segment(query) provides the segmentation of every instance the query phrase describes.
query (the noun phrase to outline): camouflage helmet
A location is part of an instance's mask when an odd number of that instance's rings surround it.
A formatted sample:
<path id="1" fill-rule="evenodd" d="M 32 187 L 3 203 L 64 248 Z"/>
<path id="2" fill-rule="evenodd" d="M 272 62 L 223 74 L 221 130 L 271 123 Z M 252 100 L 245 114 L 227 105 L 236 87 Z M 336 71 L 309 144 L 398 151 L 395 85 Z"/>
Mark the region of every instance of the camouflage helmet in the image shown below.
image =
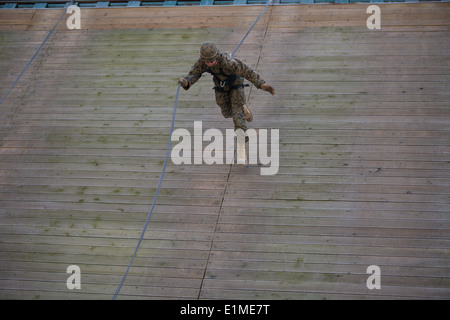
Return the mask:
<path id="1" fill-rule="evenodd" d="M 211 62 L 215 60 L 219 54 L 219 50 L 215 43 L 211 42 L 205 42 L 201 45 L 200 52 L 200 56 L 202 60 L 207 62 Z"/>

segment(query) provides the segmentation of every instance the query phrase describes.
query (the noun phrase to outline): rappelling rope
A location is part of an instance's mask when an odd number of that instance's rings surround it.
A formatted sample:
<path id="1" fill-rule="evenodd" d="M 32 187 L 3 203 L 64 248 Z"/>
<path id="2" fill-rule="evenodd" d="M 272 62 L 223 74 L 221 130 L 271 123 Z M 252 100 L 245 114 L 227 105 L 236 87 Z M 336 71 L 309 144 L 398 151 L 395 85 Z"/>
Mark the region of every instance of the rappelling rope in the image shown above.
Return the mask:
<path id="1" fill-rule="evenodd" d="M 133 255 L 124 275 L 121 280 L 112 298 L 114 300 L 116 299 L 119 293 L 136 255 L 139 248 L 143 239 L 144 235 L 149 223 L 151 215 L 155 206 L 162 183 L 166 167 L 169 157 L 171 146 L 171 137 L 173 132 L 178 102 L 179 94 L 181 85 L 182 84 L 178 83 L 174 102 L 172 119 L 168 141 L 165 157 L 164 163 L 158 184 L 156 190 L 153 202 L 142 231 L 138 242 Z M 268 0 L 264 8 L 260 14 L 235 49 L 231 54 L 232 58 L 236 52 L 266 10 L 268 6 L 272 3 L 272 0 Z"/>
<path id="2" fill-rule="evenodd" d="M 168 142 L 163 166 L 159 181 L 156 190 L 153 202 L 150 210 L 148 214 L 147 218 L 137 245 L 131 260 L 124 275 L 113 296 L 113 300 L 115 300 L 123 284 L 135 257 L 142 241 L 150 220 L 151 215 L 155 206 L 163 180 L 164 175 L 169 156 L 171 147 L 171 136 L 173 131 L 178 103 L 178 99 L 181 85 L 179 82 L 176 92 L 174 105 L 173 109 L 173 113 Z"/>
<path id="3" fill-rule="evenodd" d="M 272 0 L 268 0 L 264 8 L 260 14 L 252 25 L 247 32 L 243 38 L 232 53 L 231 52 L 231 57 L 233 57 L 236 52 L 242 44 L 255 25 L 256 25 L 259 20 L 265 12 L 268 7 L 272 2 Z"/>

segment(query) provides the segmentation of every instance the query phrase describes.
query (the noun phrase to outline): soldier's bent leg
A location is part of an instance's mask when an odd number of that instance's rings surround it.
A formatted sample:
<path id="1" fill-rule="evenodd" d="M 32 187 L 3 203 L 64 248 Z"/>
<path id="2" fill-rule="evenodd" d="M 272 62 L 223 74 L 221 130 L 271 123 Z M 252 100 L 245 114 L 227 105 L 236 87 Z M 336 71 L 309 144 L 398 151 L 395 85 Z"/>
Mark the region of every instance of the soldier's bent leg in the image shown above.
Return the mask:
<path id="1" fill-rule="evenodd" d="M 229 92 L 221 92 L 217 90 L 215 90 L 216 103 L 221 109 L 222 115 L 226 118 L 228 118 L 232 117 L 232 108 L 230 96 Z"/>
<path id="2" fill-rule="evenodd" d="M 235 129 L 241 128 L 242 130 L 246 131 L 247 129 L 246 121 L 244 112 L 245 98 L 245 94 L 243 86 L 235 89 L 234 88 L 231 92 L 231 101 L 232 113 Z"/>

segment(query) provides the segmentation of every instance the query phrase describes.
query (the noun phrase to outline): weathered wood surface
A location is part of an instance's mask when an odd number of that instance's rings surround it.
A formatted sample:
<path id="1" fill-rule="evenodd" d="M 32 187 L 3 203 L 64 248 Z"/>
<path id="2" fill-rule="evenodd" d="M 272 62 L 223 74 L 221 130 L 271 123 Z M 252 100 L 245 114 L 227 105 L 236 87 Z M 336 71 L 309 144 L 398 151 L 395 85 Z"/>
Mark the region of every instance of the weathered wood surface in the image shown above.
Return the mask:
<path id="1" fill-rule="evenodd" d="M 366 5 L 271 6 L 236 55 L 258 71 L 277 91 L 274 97 L 252 88 L 246 91 L 255 116 L 252 128 L 280 129 L 280 168 L 276 176 L 261 176 L 259 166 L 213 165 L 175 165 L 169 162 L 161 192 L 144 240 L 119 296 L 123 299 L 226 299 L 243 298 L 305 299 L 450 298 L 449 214 L 450 210 L 450 148 L 449 71 L 450 5 L 449 4 L 382 4 L 382 29 L 371 31 L 366 28 Z M 232 51 L 261 10 L 262 6 L 242 7 L 82 9 L 82 30 L 67 30 L 64 19 L 0 108 L 0 297 L 6 299 L 110 299 L 127 267 L 151 205 L 163 162 L 177 80 L 195 62 L 200 42 L 214 39 L 224 51 Z M 4 94 L 62 13 L 58 10 L 15 10 L 0 10 L 0 95 Z M 231 129 L 230 119 L 223 119 L 214 101 L 211 78 L 205 75 L 192 89 L 181 93 L 175 128 L 186 128 L 193 134 L 193 121 L 203 121 L 203 128 Z M 68 290 L 66 268 L 73 263 L 81 267 L 82 290 Z M 366 268 L 371 265 L 380 265 L 382 290 L 368 290 Z"/>

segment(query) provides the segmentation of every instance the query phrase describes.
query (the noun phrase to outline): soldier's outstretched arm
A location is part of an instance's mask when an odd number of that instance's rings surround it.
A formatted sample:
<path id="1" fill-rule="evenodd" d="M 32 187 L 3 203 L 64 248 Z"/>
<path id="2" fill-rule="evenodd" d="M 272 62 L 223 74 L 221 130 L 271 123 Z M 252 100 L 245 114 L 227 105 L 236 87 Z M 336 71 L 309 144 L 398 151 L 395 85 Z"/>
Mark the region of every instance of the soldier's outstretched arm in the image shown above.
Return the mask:
<path id="1" fill-rule="evenodd" d="M 185 77 L 180 78 L 179 81 L 185 90 L 189 89 L 192 85 L 200 79 L 204 71 L 202 68 L 202 65 L 200 60 L 198 60 L 191 69 L 187 76 Z"/>
<path id="2" fill-rule="evenodd" d="M 259 89 L 261 89 L 270 93 L 273 95 L 275 94 L 275 90 L 272 86 L 265 84 L 265 80 L 261 78 L 261 76 L 254 70 L 241 61 L 237 59 L 230 58 L 226 60 L 228 69 L 240 76 L 244 78 L 252 83 Z"/>

